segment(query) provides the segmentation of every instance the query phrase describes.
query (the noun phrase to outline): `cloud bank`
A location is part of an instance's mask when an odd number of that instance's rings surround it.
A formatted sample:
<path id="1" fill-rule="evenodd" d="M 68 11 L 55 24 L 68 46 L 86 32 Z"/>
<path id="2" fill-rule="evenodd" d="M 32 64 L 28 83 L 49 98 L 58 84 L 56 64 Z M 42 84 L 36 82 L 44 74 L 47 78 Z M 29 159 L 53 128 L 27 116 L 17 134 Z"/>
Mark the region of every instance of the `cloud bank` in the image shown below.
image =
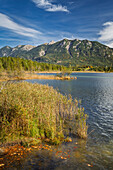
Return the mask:
<path id="1" fill-rule="evenodd" d="M 113 22 L 107 22 L 103 24 L 104 28 L 99 32 L 100 37 L 97 39 L 99 40 L 106 43 L 106 45 L 111 46 L 109 47 L 113 47 Z"/>
<path id="2" fill-rule="evenodd" d="M 51 0 L 32 0 L 32 2 L 34 2 L 38 8 L 41 8 L 46 10 L 44 11 L 55 12 L 60 11 L 65 12 L 69 12 L 69 11 L 66 6 L 63 6 L 59 4 L 60 5 L 56 5 L 52 4 Z"/>
<path id="3" fill-rule="evenodd" d="M 20 35 L 21 35 L 34 38 L 35 38 L 37 34 L 38 35 L 43 34 L 41 32 L 31 28 L 27 27 L 25 27 L 17 23 L 16 23 L 10 18 L 6 15 L 1 13 L 0 14 L 0 27 L 2 27 L 10 30 Z"/>

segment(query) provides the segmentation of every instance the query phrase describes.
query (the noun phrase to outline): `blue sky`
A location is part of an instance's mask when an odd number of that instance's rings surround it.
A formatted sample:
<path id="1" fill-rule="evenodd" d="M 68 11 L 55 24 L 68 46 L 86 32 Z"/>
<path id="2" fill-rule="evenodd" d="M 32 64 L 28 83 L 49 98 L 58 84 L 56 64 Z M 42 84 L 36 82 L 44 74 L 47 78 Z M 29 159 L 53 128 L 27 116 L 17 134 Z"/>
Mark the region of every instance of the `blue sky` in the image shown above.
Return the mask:
<path id="1" fill-rule="evenodd" d="M 19 44 L 24 45 L 24 44 L 37 45 L 50 42 L 52 40 L 57 41 L 65 38 L 72 39 L 86 39 L 94 41 L 98 41 L 111 47 L 113 47 L 113 0 L 0 0 L 0 48 L 7 45 L 13 47 L 19 45 Z"/>

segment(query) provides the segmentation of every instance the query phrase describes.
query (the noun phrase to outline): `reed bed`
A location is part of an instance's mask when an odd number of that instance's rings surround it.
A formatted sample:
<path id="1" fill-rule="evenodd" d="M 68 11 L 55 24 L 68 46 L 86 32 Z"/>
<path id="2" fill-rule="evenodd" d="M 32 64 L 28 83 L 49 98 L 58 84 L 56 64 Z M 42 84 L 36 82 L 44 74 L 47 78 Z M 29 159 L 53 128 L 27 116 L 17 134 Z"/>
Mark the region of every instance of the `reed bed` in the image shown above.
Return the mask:
<path id="1" fill-rule="evenodd" d="M 0 89 L 2 89 L 0 93 L 0 139 L 1 143 L 9 141 L 12 141 L 16 139 L 20 139 L 26 137 L 30 137 L 39 138 L 43 140 L 47 140 L 57 144 L 64 140 L 64 128 L 71 129 L 82 138 L 87 138 L 87 128 L 86 121 L 87 117 L 84 113 L 83 109 L 78 107 L 78 101 L 76 100 L 73 101 L 71 96 L 64 96 L 55 90 L 47 85 L 34 84 L 26 82 L 22 82 L 12 83 L 8 82 L 4 87 L 2 82 L 0 85 Z"/>
<path id="2" fill-rule="evenodd" d="M 26 71 L 24 71 L 19 73 L 17 72 L 9 72 L 11 73 L 4 72 L 0 73 L 0 81 L 4 81 L 15 80 L 20 80 L 35 79 L 52 79 L 61 80 L 65 80 L 78 79 L 76 77 L 64 76 L 66 77 L 61 76 L 63 77 L 57 76 L 52 75 L 54 76 L 51 75 L 38 75 L 34 73 L 30 73 L 29 71 L 29 73 Z"/>

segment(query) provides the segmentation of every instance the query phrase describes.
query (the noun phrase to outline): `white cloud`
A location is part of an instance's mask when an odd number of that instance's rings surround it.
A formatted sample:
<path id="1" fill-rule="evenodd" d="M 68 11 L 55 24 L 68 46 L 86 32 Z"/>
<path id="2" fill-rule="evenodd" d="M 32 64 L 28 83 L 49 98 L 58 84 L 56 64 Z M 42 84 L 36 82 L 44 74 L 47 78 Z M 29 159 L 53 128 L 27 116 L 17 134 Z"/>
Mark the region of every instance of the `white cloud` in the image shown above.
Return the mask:
<path id="1" fill-rule="evenodd" d="M 113 48 L 113 41 L 109 42 L 105 44 L 111 48 Z"/>
<path id="2" fill-rule="evenodd" d="M 8 17 L 8 16 L 1 13 L 0 14 L 0 27 L 2 27 L 10 30 L 20 35 L 26 36 L 29 37 L 36 37 L 36 35 L 38 35 L 42 34 L 42 33 L 34 29 L 22 26 L 23 25 L 18 24 L 13 21 L 12 20 L 12 19 Z"/>
<path id="3" fill-rule="evenodd" d="M 107 22 L 102 25 L 105 26 L 105 28 L 99 32 L 100 37 L 99 38 L 100 41 L 109 41 L 113 40 L 113 22 Z"/>
<path id="4" fill-rule="evenodd" d="M 15 22 L 10 18 L 7 15 L 0 13 L 0 28 L 4 28 L 6 32 L 6 34 L 1 35 L 0 39 L 1 41 L 4 40 L 3 42 L 7 42 L 10 44 L 8 45 L 14 46 L 20 44 L 28 44 L 37 45 L 50 42 L 52 40 L 57 41 L 66 38 L 66 37 L 70 39 L 72 38 L 73 40 L 73 34 L 70 32 L 64 32 L 60 30 L 54 30 L 50 32 L 47 30 L 41 28 L 42 32 L 39 32 L 38 30 L 27 27 L 23 27 L 25 26 L 19 24 Z M 10 30 L 10 32 L 7 32 L 7 30 Z M 15 38 L 15 33 L 17 34 Z M 22 36 L 22 37 L 20 36 L 21 34 Z M 76 37 L 75 35 L 74 37 Z"/>
<path id="5" fill-rule="evenodd" d="M 102 42 L 106 45 L 112 48 L 113 48 L 113 22 L 109 21 L 111 22 L 105 22 L 103 25 L 104 27 L 98 34 L 101 36 L 97 39 Z"/>
<path id="6" fill-rule="evenodd" d="M 54 12 L 61 11 L 65 12 L 69 12 L 69 11 L 66 6 L 59 5 L 55 5 L 51 3 L 51 0 L 32 0 L 36 5 L 37 7 L 45 9 L 47 11 Z"/>

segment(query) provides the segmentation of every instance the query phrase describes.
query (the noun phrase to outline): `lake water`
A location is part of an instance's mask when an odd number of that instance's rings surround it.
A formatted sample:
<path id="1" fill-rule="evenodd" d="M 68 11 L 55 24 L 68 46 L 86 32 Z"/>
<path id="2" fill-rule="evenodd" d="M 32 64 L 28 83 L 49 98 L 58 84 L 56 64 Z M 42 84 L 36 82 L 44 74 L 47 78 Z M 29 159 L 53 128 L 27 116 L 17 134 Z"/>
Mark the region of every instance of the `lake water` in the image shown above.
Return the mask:
<path id="1" fill-rule="evenodd" d="M 50 155 L 50 160 L 54 162 L 52 163 L 48 163 L 52 170 L 53 169 L 91 169 L 89 168 L 96 169 L 113 169 L 113 73 L 72 73 L 71 76 L 76 76 L 77 80 L 64 81 L 60 80 L 27 80 L 28 82 L 44 84 L 49 84 L 47 85 L 52 86 L 60 92 L 65 95 L 71 94 L 73 98 L 78 98 L 76 99 L 81 100 L 81 105 L 84 107 L 85 111 L 88 115 L 89 116 L 87 122 L 89 128 L 88 129 L 88 137 L 87 141 L 75 138 L 71 136 L 73 138 L 73 142 L 68 144 L 64 144 L 60 146 L 56 149 L 60 149 L 67 152 L 67 150 L 71 150 L 70 157 L 70 158 L 63 162 L 54 158 L 54 154 Z M 47 169 L 48 165 L 46 167 L 44 163 L 44 158 L 46 158 L 45 153 L 43 153 L 43 164 L 39 169 L 43 168 Z M 39 154 L 40 153 L 36 152 L 35 153 L 35 154 L 31 156 L 33 160 L 37 157 L 35 156 Z M 35 159 L 35 164 L 37 165 L 38 160 L 37 158 L 37 162 Z M 88 166 L 90 163 L 93 167 Z M 27 163 L 23 166 L 27 167 Z M 50 74 L 48 75 L 54 75 L 52 74 L 48 73 Z M 35 170 L 36 166 L 34 166 Z"/>

